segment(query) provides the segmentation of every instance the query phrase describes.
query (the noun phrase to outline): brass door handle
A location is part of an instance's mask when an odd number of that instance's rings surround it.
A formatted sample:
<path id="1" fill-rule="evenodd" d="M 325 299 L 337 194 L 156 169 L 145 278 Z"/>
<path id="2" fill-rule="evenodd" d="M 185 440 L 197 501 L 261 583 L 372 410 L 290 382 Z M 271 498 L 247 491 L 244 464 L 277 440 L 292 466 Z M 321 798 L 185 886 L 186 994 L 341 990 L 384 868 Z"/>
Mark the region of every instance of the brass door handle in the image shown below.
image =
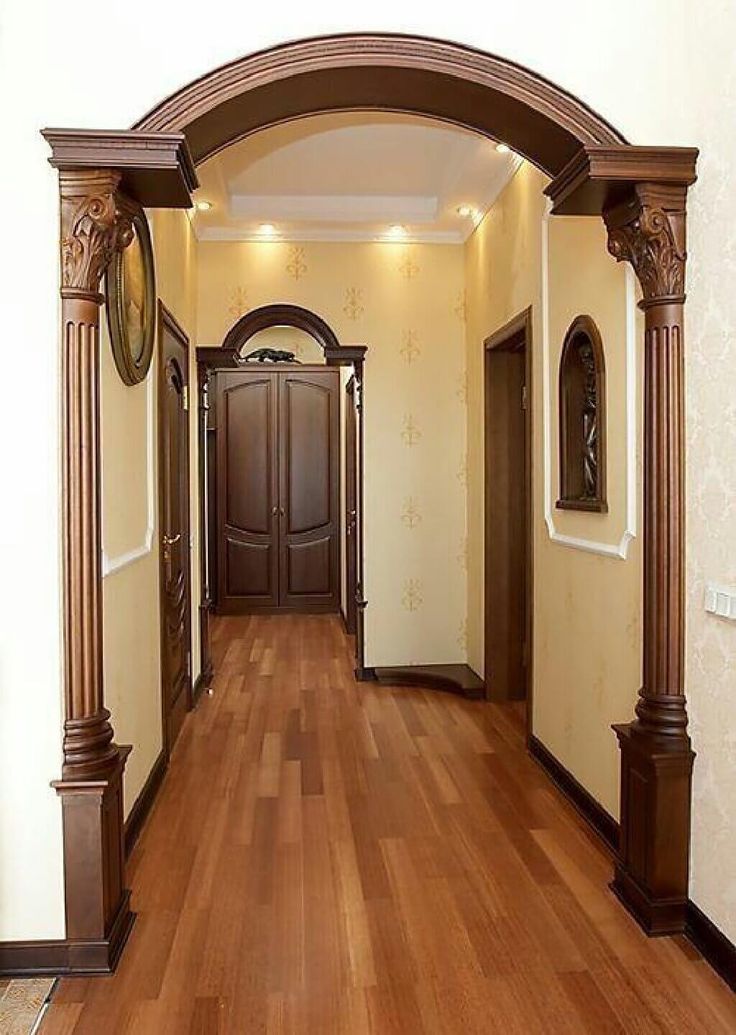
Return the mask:
<path id="1" fill-rule="evenodd" d="M 171 537 L 165 534 L 164 534 L 163 538 L 163 542 L 164 546 L 169 546 L 173 545 L 181 539 L 181 535 L 180 533 L 175 536 Z"/>

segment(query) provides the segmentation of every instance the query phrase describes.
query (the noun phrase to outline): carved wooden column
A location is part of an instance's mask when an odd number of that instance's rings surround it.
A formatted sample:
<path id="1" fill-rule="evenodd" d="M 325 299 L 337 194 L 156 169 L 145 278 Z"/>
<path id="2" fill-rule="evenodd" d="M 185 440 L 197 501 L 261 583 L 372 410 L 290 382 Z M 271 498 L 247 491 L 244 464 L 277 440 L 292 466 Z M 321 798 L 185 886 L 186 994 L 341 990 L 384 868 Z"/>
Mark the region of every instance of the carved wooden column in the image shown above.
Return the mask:
<path id="1" fill-rule="evenodd" d="M 694 754 L 689 743 L 684 685 L 684 491 L 683 328 L 685 293 L 685 185 L 636 183 L 627 201 L 603 212 L 608 230 L 608 247 L 615 259 L 630 261 L 642 286 L 643 300 L 639 303 L 645 314 L 644 373 L 644 583 L 643 606 L 643 683 L 632 724 L 614 726 L 621 750 L 621 842 L 612 888 L 650 934 L 666 934 L 684 930 L 688 885 L 691 777 Z"/>
<path id="2" fill-rule="evenodd" d="M 65 719 L 62 779 L 55 784 L 63 805 L 65 890 L 70 965 L 78 969 L 103 970 L 112 968 L 132 923 L 124 881 L 122 776 L 129 749 L 116 747 L 103 693 L 99 380 L 99 319 L 104 296 L 99 292 L 100 281 L 114 253 L 132 241 L 131 203 L 117 192 L 121 175 L 114 170 L 60 170 L 61 216 L 62 448 Z"/>

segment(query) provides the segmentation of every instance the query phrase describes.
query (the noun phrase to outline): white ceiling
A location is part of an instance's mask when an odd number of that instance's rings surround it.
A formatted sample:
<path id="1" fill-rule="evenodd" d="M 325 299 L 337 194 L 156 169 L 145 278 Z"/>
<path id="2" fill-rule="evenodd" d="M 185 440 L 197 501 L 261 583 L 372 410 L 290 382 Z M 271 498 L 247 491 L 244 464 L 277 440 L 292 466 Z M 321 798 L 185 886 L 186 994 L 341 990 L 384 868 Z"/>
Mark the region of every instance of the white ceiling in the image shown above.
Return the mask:
<path id="1" fill-rule="evenodd" d="M 271 223 L 279 239 L 291 241 L 358 241 L 386 239 L 392 226 L 402 228 L 397 239 L 420 242 L 463 243 L 514 173 L 521 160 L 515 155 L 498 153 L 495 142 L 439 121 L 399 114 L 358 112 L 315 116 L 263 130 L 226 149 L 197 169 L 201 185 L 195 199 L 211 201 L 211 211 L 193 213 L 195 231 L 199 240 L 261 240 L 267 236 L 259 227 Z M 461 217 L 456 210 L 462 205 L 471 205 L 474 215 Z"/>

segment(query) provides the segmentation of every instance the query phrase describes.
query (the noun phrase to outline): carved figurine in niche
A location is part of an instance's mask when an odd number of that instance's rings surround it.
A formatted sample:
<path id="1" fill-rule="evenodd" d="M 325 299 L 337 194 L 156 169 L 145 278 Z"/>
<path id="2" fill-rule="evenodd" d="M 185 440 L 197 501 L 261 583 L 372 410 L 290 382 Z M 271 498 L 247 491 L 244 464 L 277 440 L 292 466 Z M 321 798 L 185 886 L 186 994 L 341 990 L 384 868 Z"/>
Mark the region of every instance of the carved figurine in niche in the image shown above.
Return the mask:
<path id="1" fill-rule="evenodd" d="M 267 362 L 271 362 L 275 363 L 280 362 L 300 362 L 296 358 L 294 352 L 282 349 L 277 349 L 264 347 L 255 350 L 248 354 L 244 357 L 240 357 L 240 362 L 244 363 L 257 361 L 262 363 Z"/>
<path id="2" fill-rule="evenodd" d="M 559 382 L 560 451 L 560 498 L 557 503 L 558 508 L 603 512 L 607 510 L 605 495 L 604 435 L 605 377 L 602 342 L 597 327 L 590 317 L 578 316 L 566 334 L 561 356 Z"/>

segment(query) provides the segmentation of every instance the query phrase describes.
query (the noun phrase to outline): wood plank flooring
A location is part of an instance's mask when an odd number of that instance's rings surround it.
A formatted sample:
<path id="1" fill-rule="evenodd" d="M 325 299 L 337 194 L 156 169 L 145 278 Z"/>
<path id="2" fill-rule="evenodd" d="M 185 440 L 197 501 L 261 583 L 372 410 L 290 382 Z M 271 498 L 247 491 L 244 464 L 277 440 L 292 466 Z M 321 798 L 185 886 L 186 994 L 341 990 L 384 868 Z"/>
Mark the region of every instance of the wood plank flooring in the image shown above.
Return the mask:
<path id="1" fill-rule="evenodd" d="M 185 724 L 160 796 L 129 862 L 136 924 L 118 971 L 112 978 L 62 980 L 43 1023 L 41 1035 L 313 1035 L 392 1035 L 608 1033 L 736 1033 L 736 999 L 684 938 L 648 940 L 606 889 L 612 866 L 605 850 L 525 752 L 520 708 L 465 701 L 446 693 L 354 683 L 349 642 L 333 615 L 219 618 L 214 624 L 215 686 Z"/>

